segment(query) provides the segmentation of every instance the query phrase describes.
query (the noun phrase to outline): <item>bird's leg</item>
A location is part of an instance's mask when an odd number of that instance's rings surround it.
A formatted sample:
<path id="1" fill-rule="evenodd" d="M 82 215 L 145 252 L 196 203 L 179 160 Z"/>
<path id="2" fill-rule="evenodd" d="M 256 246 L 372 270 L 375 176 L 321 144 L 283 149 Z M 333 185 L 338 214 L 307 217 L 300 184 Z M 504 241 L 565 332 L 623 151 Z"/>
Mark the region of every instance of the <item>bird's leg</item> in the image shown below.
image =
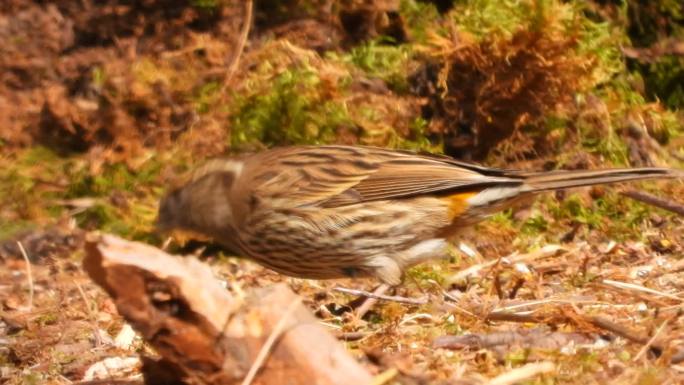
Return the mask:
<path id="1" fill-rule="evenodd" d="M 374 289 L 372 294 L 376 296 L 381 296 L 387 292 L 392 286 L 395 286 L 401 283 L 403 274 L 402 270 L 395 260 L 387 256 L 375 256 L 370 264 L 374 266 L 374 275 L 380 279 L 383 283 Z M 378 299 L 372 297 L 366 297 L 356 310 L 356 315 L 360 320 L 378 301 Z M 360 299 L 364 297 L 359 297 Z"/>

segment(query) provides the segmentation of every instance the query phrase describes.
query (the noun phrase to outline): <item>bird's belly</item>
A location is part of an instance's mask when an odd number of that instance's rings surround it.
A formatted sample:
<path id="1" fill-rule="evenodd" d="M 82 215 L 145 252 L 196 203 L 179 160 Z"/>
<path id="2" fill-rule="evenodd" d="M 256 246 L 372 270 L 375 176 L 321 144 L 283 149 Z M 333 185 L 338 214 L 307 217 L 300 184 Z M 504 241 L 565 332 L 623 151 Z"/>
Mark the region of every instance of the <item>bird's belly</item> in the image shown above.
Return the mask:
<path id="1" fill-rule="evenodd" d="M 400 266 L 408 265 L 405 260 L 406 251 L 425 241 L 436 238 L 437 234 L 450 223 L 448 205 L 440 198 L 415 198 L 410 200 L 369 202 L 363 204 L 321 209 L 276 210 L 262 211 L 245 222 L 241 235 L 242 253 L 263 265 L 284 274 L 305 278 L 320 279 L 373 275 L 377 266 L 376 262 L 379 256 L 395 259 Z"/>

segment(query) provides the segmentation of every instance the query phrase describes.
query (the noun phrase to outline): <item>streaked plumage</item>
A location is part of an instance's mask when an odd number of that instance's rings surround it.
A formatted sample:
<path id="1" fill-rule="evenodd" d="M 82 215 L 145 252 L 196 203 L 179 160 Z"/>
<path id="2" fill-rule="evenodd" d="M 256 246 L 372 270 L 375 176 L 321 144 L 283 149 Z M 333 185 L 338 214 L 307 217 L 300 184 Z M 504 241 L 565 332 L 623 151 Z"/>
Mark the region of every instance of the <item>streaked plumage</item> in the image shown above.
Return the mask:
<path id="1" fill-rule="evenodd" d="M 189 182 L 169 193 L 160 203 L 159 226 L 162 230 L 183 229 L 208 236 L 234 251 L 283 274 L 307 278 L 321 279 L 371 275 L 391 285 L 399 283 L 406 268 L 427 260 L 444 256 L 448 239 L 456 234 L 458 230 L 535 193 L 557 189 L 652 178 L 682 177 L 681 171 L 661 168 L 622 169 L 585 171 L 522 172 L 489 168 L 457 161 L 449 158 L 367 147 L 336 146 L 278 148 L 239 158 L 213 160 L 196 171 Z"/>

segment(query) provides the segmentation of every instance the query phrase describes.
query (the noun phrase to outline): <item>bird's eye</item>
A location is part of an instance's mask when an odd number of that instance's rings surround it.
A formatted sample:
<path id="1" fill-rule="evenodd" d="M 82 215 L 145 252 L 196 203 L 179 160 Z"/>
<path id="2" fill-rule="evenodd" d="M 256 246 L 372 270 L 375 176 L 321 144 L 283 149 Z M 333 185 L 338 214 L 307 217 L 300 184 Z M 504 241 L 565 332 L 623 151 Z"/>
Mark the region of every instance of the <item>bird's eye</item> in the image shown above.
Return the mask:
<path id="1" fill-rule="evenodd" d="M 180 190 L 176 190 L 169 193 L 166 197 L 162 199 L 159 208 L 157 220 L 157 226 L 161 228 L 172 227 L 175 222 L 176 218 L 176 212 L 178 211 L 180 203 Z"/>

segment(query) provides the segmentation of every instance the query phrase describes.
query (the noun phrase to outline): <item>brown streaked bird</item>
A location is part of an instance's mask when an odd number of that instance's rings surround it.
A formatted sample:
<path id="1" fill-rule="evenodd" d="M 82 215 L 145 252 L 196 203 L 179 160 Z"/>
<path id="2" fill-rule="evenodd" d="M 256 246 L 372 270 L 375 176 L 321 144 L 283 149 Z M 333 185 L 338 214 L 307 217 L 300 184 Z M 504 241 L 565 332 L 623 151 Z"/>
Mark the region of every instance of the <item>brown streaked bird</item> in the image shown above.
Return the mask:
<path id="1" fill-rule="evenodd" d="M 462 162 L 450 158 L 377 148 L 348 146 L 300 146 L 277 148 L 242 157 L 214 160 L 197 170 L 186 184 L 169 192 L 160 202 L 158 226 L 161 231 L 183 230 L 208 236 L 230 250 L 283 274 L 310 279 L 324 279 L 363 276 L 373 276 L 390 285 L 399 284 L 406 269 L 421 262 L 447 256 L 447 243 L 462 227 L 472 224 L 525 198 L 545 191 L 642 179 L 683 177 L 681 171 L 664 168 L 646 168 L 575 171 L 528 172 L 490 168 Z"/>

